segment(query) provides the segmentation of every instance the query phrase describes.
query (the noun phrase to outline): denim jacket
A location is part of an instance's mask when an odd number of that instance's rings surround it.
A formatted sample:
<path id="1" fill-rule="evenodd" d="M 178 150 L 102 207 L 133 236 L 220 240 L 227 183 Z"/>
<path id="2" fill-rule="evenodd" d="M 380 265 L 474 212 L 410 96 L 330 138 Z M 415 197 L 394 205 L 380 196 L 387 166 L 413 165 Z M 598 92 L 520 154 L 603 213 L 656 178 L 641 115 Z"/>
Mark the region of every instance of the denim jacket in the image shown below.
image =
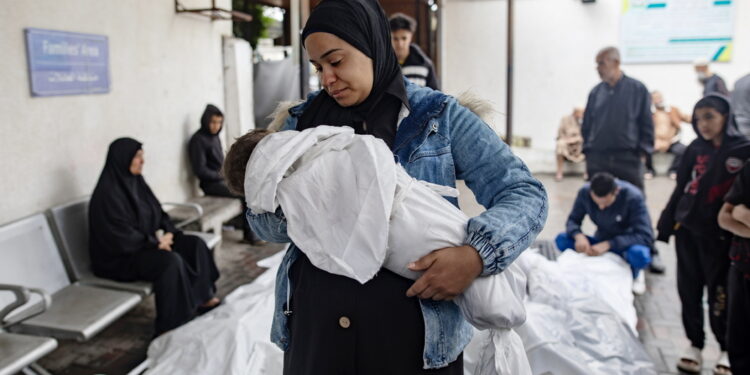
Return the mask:
<path id="1" fill-rule="evenodd" d="M 478 116 L 448 95 L 406 82 L 406 87 L 411 110 L 399 123 L 392 151 L 396 159 L 414 178 L 441 185 L 455 187 L 456 180 L 464 180 L 479 202 L 489 210 L 469 220 L 465 243 L 477 249 L 484 263 L 482 275 L 492 275 L 503 271 L 531 242 L 541 230 L 545 222 L 548 209 L 546 193 L 541 183 L 532 176 L 525 165 Z M 428 369 L 444 367 L 456 359 L 471 339 L 473 329 L 463 318 L 457 306 L 451 301 L 420 300 L 425 326 L 425 341 L 423 355 L 424 367 Z M 276 279 L 276 303 L 270 339 L 283 350 L 287 349 L 289 336 L 286 313 L 294 308 L 286 306 L 291 288 L 288 276 L 290 267 L 301 253 L 292 243 L 281 264 Z M 262 239 L 274 242 L 291 242 L 286 231 L 286 221 L 280 209 L 273 213 L 253 214 L 249 209 L 246 216 L 255 233 Z M 297 120 L 316 93 L 312 93 L 306 102 L 291 108 L 281 130 L 296 129 Z M 446 198 L 456 206 L 457 198 Z"/>

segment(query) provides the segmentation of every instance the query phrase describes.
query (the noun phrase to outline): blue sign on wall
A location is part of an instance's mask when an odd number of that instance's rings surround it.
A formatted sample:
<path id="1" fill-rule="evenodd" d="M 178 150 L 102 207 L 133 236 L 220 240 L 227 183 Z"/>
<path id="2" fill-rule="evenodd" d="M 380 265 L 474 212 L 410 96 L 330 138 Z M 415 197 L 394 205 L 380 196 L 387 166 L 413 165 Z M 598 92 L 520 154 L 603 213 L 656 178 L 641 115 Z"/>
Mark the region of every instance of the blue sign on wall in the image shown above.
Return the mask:
<path id="1" fill-rule="evenodd" d="M 45 96 L 108 93 L 110 88 L 108 39 L 106 36 L 27 28 L 25 28 L 31 90 L 32 96 Z"/>

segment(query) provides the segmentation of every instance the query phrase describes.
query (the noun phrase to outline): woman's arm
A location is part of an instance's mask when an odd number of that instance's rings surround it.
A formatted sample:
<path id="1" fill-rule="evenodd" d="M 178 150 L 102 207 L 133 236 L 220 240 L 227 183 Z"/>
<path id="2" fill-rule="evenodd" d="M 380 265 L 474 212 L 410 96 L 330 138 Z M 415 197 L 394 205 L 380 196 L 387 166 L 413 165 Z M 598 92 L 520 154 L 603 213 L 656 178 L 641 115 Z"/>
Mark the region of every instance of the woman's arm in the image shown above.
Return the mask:
<path id="1" fill-rule="evenodd" d="M 273 213 L 268 212 L 260 214 L 255 214 L 249 209 L 247 209 L 245 218 L 248 222 L 256 235 L 263 240 L 271 242 L 282 243 L 292 242 L 287 233 L 287 221 L 280 207 Z"/>
<path id="2" fill-rule="evenodd" d="M 736 207 L 729 203 L 724 203 L 720 211 L 718 216 L 718 220 L 719 226 L 723 229 L 728 231 L 738 236 L 746 238 L 750 238 L 750 227 L 747 225 L 733 218 L 733 211 Z"/>
<path id="3" fill-rule="evenodd" d="M 466 289 L 477 276 L 498 274 L 510 265 L 522 251 L 526 249 L 543 227 L 548 211 L 546 192 L 540 182 L 533 178 L 523 162 L 515 156 L 487 124 L 471 111 L 450 99 L 442 115 L 450 132 L 452 155 L 458 179 L 463 179 L 474 193 L 479 203 L 488 208 L 483 214 L 468 220 L 466 245 L 436 250 L 408 266 L 412 271 L 425 271 L 407 292 L 407 296 L 436 300 L 451 299 Z"/>
<path id="4" fill-rule="evenodd" d="M 750 227 L 750 210 L 744 204 L 740 204 L 733 207 L 731 211 L 731 216 L 734 220 L 738 221 L 746 226 Z"/>
<path id="5" fill-rule="evenodd" d="M 486 123 L 468 109 L 451 100 L 445 109 L 452 140 L 452 152 L 456 171 L 457 179 L 463 179 L 475 195 L 478 202 L 488 209 L 479 216 L 470 219 L 467 228 L 467 244 L 478 250 L 483 262 L 482 275 L 496 274 L 505 269 L 524 250 L 529 246 L 543 227 L 548 213 L 548 205 L 546 192 L 542 184 L 533 177 L 523 162 L 512 153 L 510 149 Z"/>

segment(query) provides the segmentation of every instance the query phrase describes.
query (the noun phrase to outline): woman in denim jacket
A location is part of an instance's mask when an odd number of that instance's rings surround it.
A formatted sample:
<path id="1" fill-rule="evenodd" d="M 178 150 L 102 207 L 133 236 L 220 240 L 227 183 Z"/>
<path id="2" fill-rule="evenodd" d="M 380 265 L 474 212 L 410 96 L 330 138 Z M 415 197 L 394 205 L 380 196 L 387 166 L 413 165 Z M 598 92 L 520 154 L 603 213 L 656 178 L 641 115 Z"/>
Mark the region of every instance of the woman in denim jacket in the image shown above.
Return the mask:
<path id="1" fill-rule="evenodd" d="M 531 242 L 543 227 L 547 214 L 546 192 L 540 182 L 533 178 L 527 168 L 480 118 L 453 98 L 428 88 L 421 88 L 404 80 L 390 44 L 390 34 L 384 12 L 375 0 L 324 0 L 313 11 L 303 31 L 302 38 L 311 61 L 319 75 L 323 90 L 310 95 L 305 102 L 290 109 L 276 120 L 282 130 L 302 130 L 319 125 L 350 126 L 359 134 L 371 134 L 382 139 L 391 147 L 395 159 L 415 178 L 437 184 L 454 187 L 457 179 L 463 179 L 487 211 L 469 221 L 464 246 L 436 250 L 411 265 L 412 270 L 424 272 L 415 283 L 382 268 L 375 278 L 364 284 L 317 269 L 292 243 L 276 276 L 276 310 L 270 339 L 285 351 L 284 374 L 463 374 L 462 351 L 471 339 L 472 330 L 451 299 L 460 293 L 477 277 L 501 273 Z M 247 218 L 253 229 L 262 239 L 275 242 L 290 242 L 283 212 L 255 214 L 248 210 Z M 456 198 L 445 198 L 456 204 Z"/>

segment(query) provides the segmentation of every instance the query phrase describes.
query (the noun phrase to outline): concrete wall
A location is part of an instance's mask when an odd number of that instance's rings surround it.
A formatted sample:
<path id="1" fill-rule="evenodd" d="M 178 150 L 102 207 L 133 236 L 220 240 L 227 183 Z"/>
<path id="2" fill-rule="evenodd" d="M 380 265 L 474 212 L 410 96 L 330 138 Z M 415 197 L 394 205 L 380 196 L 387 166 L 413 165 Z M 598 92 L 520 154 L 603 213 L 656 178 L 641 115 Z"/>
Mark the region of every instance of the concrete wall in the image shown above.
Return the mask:
<path id="1" fill-rule="evenodd" d="M 621 0 L 600 0 L 592 4 L 582 4 L 580 0 L 515 0 L 515 44 L 514 135 L 532 138 L 532 149 L 518 149 L 517 153 L 526 160 L 532 170 L 547 172 L 554 170 L 554 145 L 557 127 L 562 116 L 571 112 L 575 105 L 584 106 L 589 92 L 599 80 L 595 70 L 595 54 L 601 47 L 618 44 L 621 4 Z M 452 94 L 471 89 L 495 103 L 498 110 L 505 112 L 505 98 L 506 0 L 445 0 L 442 10 L 445 62 L 442 74 L 445 91 Z M 650 90 L 658 89 L 663 92 L 667 101 L 685 111 L 690 111 L 702 90 L 697 82 L 691 64 L 649 64 L 645 65 L 624 65 L 623 69 L 627 74 L 644 82 Z M 713 70 L 723 77 L 731 88 L 735 80 L 750 72 L 750 23 L 742 21 L 750 19 L 750 1 L 736 1 L 734 55 L 731 62 L 712 64 Z M 504 133 L 504 118 L 499 116 L 496 126 Z M 685 140 L 692 139 L 695 135 L 688 129 Z"/>
<path id="2" fill-rule="evenodd" d="M 144 176 L 161 201 L 179 201 L 194 193 L 195 184 L 187 167 L 186 141 L 197 128 L 204 105 L 208 102 L 224 107 L 222 36 L 231 34 L 231 21 L 211 21 L 207 18 L 175 14 L 173 1 L 128 0 L 124 1 L 69 0 L 36 0 L 19 2 L 0 8 L 0 47 L 3 56 L 0 60 L 0 113 L 2 133 L 0 137 L 0 223 L 8 222 L 90 193 L 95 185 L 104 162 L 109 143 L 117 137 L 130 136 L 143 142 L 146 159 Z M 34 98 L 30 96 L 24 33 L 25 27 L 30 27 L 105 35 L 109 38 L 111 91 L 107 94 Z M 182 1 L 184 5 L 205 6 L 209 1 Z M 230 8 L 230 0 L 219 0 L 219 6 Z"/>

